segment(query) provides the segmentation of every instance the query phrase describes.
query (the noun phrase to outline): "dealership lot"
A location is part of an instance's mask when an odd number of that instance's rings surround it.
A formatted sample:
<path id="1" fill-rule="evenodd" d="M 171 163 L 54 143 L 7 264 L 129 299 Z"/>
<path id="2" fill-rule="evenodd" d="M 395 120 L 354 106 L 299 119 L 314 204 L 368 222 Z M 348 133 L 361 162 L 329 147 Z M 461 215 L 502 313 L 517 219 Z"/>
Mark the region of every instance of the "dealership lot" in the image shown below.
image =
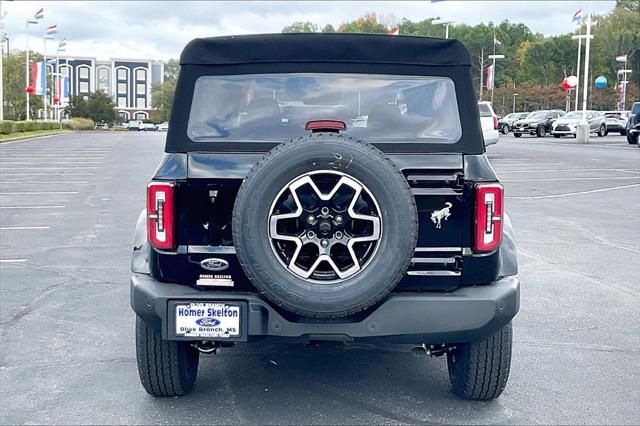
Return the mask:
<path id="1" fill-rule="evenodd" d="M 499 144 L 488 149 L 488 155 L 506 190 L 506 205 L 517 232 L 522 288 L 521 310 L 514 322 L 514 353 L 510 381 L 501 399 L 483 403 L 462 401 L 450 394 L 444 358 L 414 358 L 405 347 L 376 348 L 360 344 L 330 344 L 314 347 L 261 344 L 224 349 L 217 356 L 201 358 L 201 368 L 193 395 L 177 399 L 152 399 L 139 384 L 135 362 L 134 317 L 128 302 L 129 260 L 133 231 L 139 211 L 144 207 L 146 182 L 161 158 L 165 133 L 96 132 L 68 134 L 0 145 L 0 423 L 355 423 L 640 423 L 640 150 L 619 136 L 592 137 L 590 145 L 579 145 L 572 139 L 501 136 Z"/>

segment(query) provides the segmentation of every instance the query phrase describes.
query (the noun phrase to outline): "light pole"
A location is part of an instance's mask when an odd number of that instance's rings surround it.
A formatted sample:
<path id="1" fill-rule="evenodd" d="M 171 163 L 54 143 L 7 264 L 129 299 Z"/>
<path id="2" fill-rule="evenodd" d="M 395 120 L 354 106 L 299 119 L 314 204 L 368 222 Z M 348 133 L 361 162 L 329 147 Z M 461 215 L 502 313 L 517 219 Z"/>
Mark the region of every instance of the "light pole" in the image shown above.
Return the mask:
<path id="1" fill-rule="evenodd" d="M 434 19 L 431 23 L 435 25 L 444 25 L 445 27 L 445 39 L 449 39 L 449 25 L 454 23 L 456 21 L 451 20 Z"/>
<path id="2" fill-rule="evenodd" d="M 4 119 L 4 105 L 3 82 L 3 58 L 4 32 L 4 19 L 5 13 L 2 12 L 2 1 L 0 1 L 0 121 Z"/>
<path id="3" fill-rule="evenodd" d="M 586 30 L 586 34 L 584 35 L 572 36 L 572 39 L 577 39 L 586 38 L 585 49 L 583 88 L 582 111 L 583 111 L 582 118 L 582 122 L 577 125 L 576 139 L 578 143 L 589 143 L 589 125 L 586 118 L 587 102 L 589 79 L 590 42 L 593 37 L 591 34 L 591 26 L 592 22 L 591 17 L 591 11 L 589 11 L 587 19 Z"/>
<path id="4" fill-rule="evenodd" d="M 518 93 L 514 93 L 513 96 L 513 107 L 512 112 L 515 113 L 516 102 L 516 98 L 518 95 Z"/>
<path id="5" fill-rule="evenodd" d="M 581 44 L 582 40 L 581 29 L 581 24 L 577 25 L 578 31 L 578 36 L 572 36 L 572 39 L 578 39 L 579 43 L 578 44 L 577 69 L 576 78 L 578 78 L 578 82 L 575 88 L 576 92 L 575 97 L 575 103 L 574 110 L 577 111 L 579 102 L 579 82 L 581 62 L 581 54 L 582 48 Z"/>

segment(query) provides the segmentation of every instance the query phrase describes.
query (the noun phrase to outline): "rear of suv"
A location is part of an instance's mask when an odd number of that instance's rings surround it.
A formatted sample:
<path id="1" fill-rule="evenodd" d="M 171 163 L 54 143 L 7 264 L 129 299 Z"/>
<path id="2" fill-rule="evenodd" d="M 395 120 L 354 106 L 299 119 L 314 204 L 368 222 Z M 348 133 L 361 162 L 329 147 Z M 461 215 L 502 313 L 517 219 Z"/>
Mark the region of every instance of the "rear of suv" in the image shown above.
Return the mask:
<path id="1" fill-rule="evenodd" d="M 484 153 L 483 135 L 472 83 L 470 54 L 459 41 L 416 37 L 345 34 L 281 34 L 197 39 L 184 48 L 164 156 L 147 188 L 147 207 L 138 217 L 132 258 L 131 305 L 137 315 L 136 344 L 139 375 L 146 391 L 155 396 L 176 396 L 190 392 L 195 382 L 200 354 L 215 352 L 222 347 L 274 338 L 281 342 L 339 341 L 408 344 L 432 356 L 446 355 L 453 392 L 467 399 L 490 399 L 499 396 L 507 384 L 511 357 L 511 321 L 519 309 L 519 283 L 512 225 L 505 210 L 503 190 Z"/>

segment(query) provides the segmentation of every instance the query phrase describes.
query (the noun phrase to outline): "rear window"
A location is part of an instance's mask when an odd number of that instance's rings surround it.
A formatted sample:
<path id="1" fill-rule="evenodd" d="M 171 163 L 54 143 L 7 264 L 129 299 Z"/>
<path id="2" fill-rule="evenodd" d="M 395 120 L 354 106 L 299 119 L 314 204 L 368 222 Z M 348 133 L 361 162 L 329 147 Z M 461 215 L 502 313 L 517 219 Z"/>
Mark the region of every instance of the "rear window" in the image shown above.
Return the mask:
<path id="1" fill-rule="evenodd" d="M 478 104 L 479 111 L 480 115 L 480 117 L 492 117 L 492 113 L 490 108 L 489 108 L 488 104 Z"/>
<path id="2" fill-rule="evenodd" d="M 346 133 L 372 142 L 399 143 L 414 142 L 453 143 L 459 140 L 462 133 L 454 83 L 451 79 L 442 77 L 406 76 L 367 74 L 289 73 L 278 74 L 203 76 L 196 81 L 188 125 L 188 137 L 196 142 L 234 141 L 238 142 L 281 141 L 305 133 L 305 123 L 315 120 L 339 120 L 347 123 Z"/>

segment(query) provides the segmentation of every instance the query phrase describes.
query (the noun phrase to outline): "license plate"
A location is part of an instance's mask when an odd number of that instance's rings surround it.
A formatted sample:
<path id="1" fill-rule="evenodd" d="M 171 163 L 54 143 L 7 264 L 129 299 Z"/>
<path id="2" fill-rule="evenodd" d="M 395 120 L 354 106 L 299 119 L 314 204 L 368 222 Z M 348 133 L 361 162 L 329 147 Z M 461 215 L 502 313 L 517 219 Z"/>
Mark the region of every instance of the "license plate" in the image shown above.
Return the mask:
<path id="1" fill-rule="evenodd" d="M 240 337 L 240 329 L 241 307 L 237 305 L 230 305 L 218 302 L 193 302 L 195 303 L 179 304 L 175 305 L 175 331 L 177 336 L 192 337 L 225 338 L 236 337 Z"/>

